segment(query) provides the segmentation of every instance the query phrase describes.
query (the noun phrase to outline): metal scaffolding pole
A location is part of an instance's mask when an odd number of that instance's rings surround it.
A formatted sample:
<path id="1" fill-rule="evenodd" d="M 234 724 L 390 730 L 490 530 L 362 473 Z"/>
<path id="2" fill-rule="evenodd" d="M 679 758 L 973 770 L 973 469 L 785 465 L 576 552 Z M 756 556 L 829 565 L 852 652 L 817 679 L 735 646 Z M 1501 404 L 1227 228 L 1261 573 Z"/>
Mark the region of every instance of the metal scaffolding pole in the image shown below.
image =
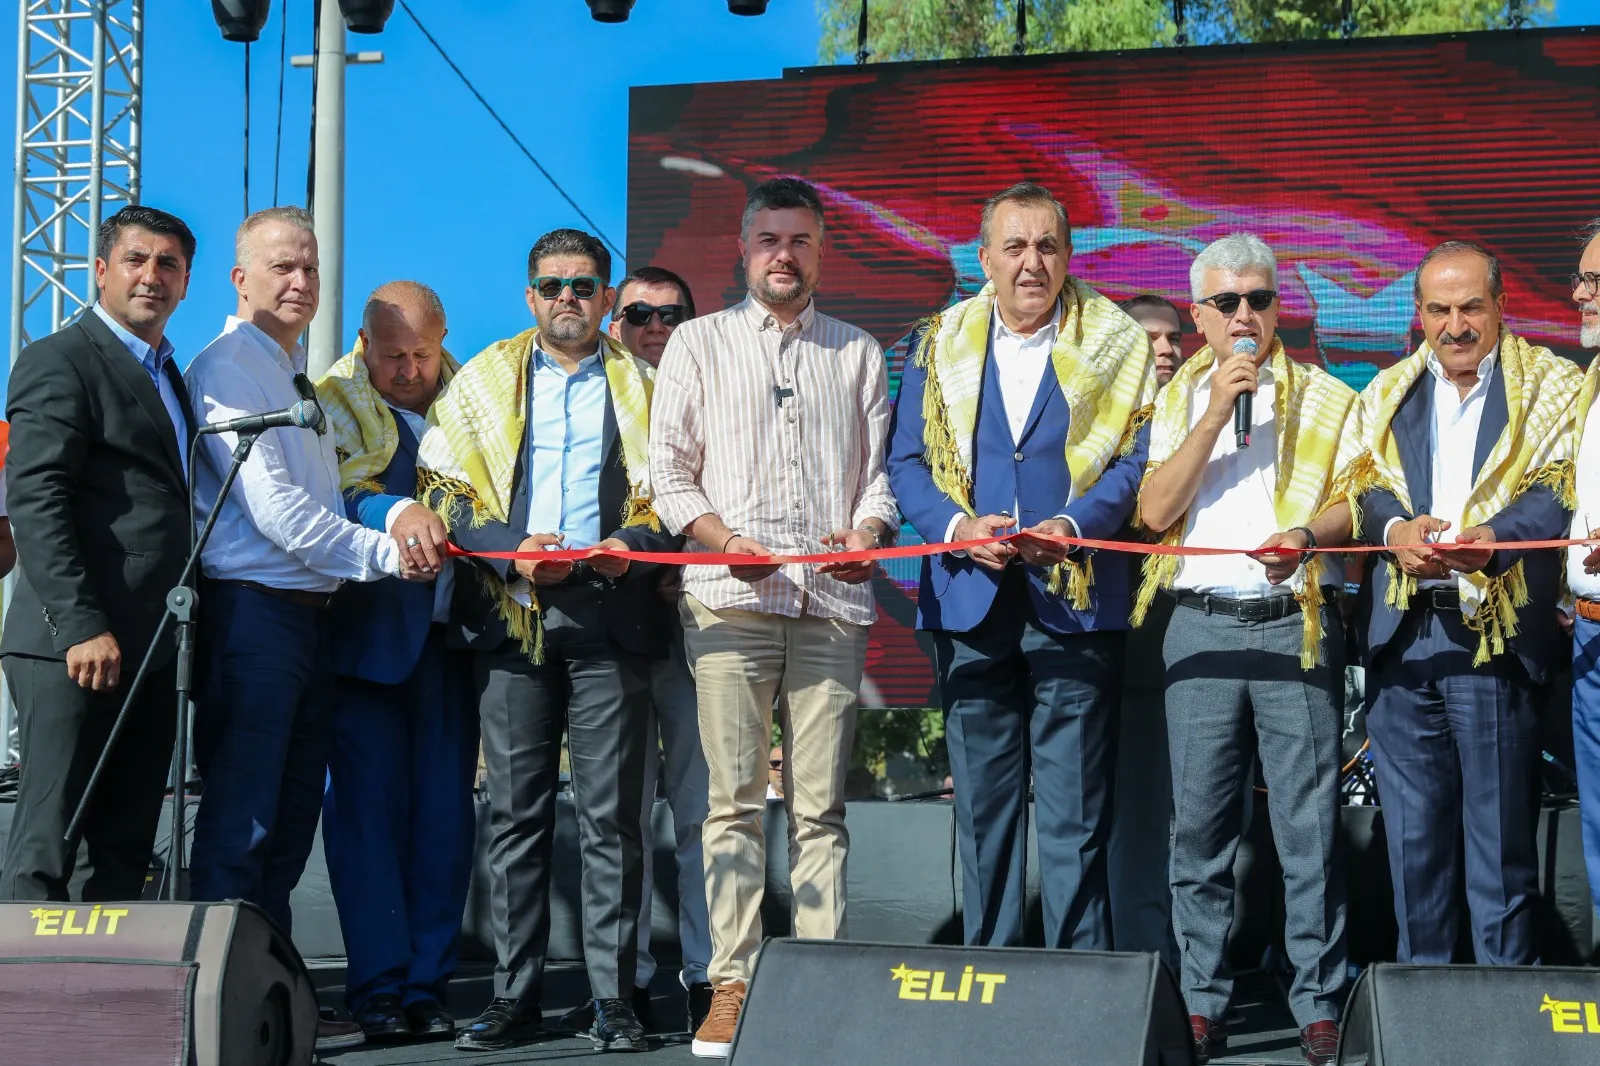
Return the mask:
<path id="1" fill-rule="evenodd" d="M 20 0 L 19 9 L 10 364 L 28 343 L 63 328 L 94 301 L 93 242 L 101 219 L 126 203 L 138 202 L 142 105 L 143 0 Z M 15 758 L 14 719 L 8 686 L 0 686 L 0 744 L 7 763 Z M 5 591 L 9 600 L 13 581 L 7 579 Z"/>

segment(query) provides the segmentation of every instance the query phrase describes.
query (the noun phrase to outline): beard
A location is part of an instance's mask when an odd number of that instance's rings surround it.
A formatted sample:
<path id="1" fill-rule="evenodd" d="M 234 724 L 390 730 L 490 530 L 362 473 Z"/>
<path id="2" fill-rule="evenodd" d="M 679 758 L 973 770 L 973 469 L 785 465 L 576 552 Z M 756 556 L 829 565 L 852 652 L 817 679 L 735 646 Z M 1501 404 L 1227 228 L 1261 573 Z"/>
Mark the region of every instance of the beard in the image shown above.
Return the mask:
<path id="1" fill-rule="evenodd" d="M 540 322 L 541 333 L 553 340 L 564 342 L 582 342 L 596 340 L 599 326 L 590 324 L 588 320 L 578 313 L 553 314 L 548 322 Z"/>
<path id="2" fill-rule="evenodd" d="M 1580 324 L 1580 343 L 1582 347 L 1600 349 L 1600 321 L 1592 325 L 1586 324 Z M 1580 312 L 1593 314 L 1600 310 L 1600 304 L 1588 303 L 1580 307 Z"/>
<path id="3" fill-rule="evenodd" d="M 775 276 L 769 271 L 753 281 L 750 287 L 757 299 L 765 306 L 774 307 L 803 306 L 810 298 L 814 289 L 814 281 L 809 281 L 799 273 Z"/>

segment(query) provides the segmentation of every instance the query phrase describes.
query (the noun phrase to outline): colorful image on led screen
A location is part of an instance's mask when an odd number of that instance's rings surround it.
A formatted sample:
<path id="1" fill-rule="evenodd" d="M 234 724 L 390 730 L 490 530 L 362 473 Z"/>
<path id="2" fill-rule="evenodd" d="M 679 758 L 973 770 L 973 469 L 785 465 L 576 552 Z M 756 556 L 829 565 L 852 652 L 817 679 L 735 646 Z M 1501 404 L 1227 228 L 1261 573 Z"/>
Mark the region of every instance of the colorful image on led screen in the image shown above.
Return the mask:
<path id="1" fill-rule="evenodd" d="M 886 348 L 895 387 L 907 335 L 918 319 L 979 290 L 978 220 L 984 198 L 1025 178 L 1043 183 L 1066 205 L 1072 225 L 1072 272 L 1115 299 L 1156 292 L 1188 309 L 1188 264 L 1207 242 L 1238 229 L 1258 233 L 1278 256 L 1282 338 L 1293 357 L 1320 362 L 1358 388 L 1421 340 L 1412 299 L 1416 263 L 1430 246 L 1452 237 L 1479 240 L 1502 260 L 1511 328 L 1577 358 L 1577 321 L 1566 280 L 1576 261 L 1575 228 L 1599 213 L 1600 37 L 1560 30 L 1276 47 L 1244 47 L 791 71 L 782 80 L 639 88 L 631 96 L 628 261 L 669 267 L 687 277 L 701 308 L 726 306 L 744 295 L 735 237 L 747 188 L 770 175 L 796 174 L 818 185 L 827 205 L 827 243 L 818 307 L 872 332 Z M 878 585 L 880 610 L 868 662 L 867 706 L 929 706 L 937 703 L 927 651 L 914 634 L 917 564 L 894 562 Z M 1188 353 L 1200 344 L 1186 323 Z"/>

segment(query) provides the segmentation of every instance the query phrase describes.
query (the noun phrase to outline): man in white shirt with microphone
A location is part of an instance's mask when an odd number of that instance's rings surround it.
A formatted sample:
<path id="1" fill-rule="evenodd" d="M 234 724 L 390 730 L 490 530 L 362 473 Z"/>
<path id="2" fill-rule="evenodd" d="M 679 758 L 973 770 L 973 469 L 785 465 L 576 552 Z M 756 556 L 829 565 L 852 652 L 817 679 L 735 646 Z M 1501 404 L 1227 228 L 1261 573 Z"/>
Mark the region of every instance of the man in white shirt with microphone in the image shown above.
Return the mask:
<path id="1" fill-rule="evenodd" d="M 244 899 L 261 907 L 287 932 L 291 925 L 289 898 L 309 857 L 321 809 L 327 763 L 333 675 L 326 606 L 341 581 L 373 581 L 388 575 L 431 581 L 438 569 L 432 541 L 401 515 L 387 535 L 346 520 L 333 436 L 291 424 L 262 433 L 223 506 L 201 560 L 200 617 L 203 666 L 194 727 L 196 761 L 205 786 L 194 829 L 191 890 L 194 900 Z M 317 310 L 319 291 L 317 244 L 308 212 L 285 206 L 254 213 L 238 229 L 233 279 L 239 306 L 219 337 L 198 354 L 185 377 L 197 424 L 215 423 L 287 409 L 313 396 L 298 338 Z M 232 461 L 237 432 L 205 433 L 196 448 L 194 514 L 203 524 Z M 409 519 L 431 518 L 422 507 L 409 507 Z"/>

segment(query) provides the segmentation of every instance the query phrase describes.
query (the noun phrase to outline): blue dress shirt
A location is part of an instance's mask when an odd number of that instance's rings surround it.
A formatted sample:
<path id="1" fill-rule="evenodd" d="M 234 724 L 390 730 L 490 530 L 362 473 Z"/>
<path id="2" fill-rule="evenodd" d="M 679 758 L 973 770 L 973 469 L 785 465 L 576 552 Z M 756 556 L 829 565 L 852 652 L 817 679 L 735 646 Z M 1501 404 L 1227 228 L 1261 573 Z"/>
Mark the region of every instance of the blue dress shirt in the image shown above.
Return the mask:
<path id="1" fill-rule="evenodd" d="M 147 372 L 156 388 L 171 420 L 177 438 L 179 454 L 185 477 L 188 473 L 187 434 L 187 420 L 185 410 L 165 370 L 166 363 L 174 356 L 174 346 L 163 336 L 159 350 L 154 348 L 121 325 L 97 301 L 93 306 L 93 310 Z"/>
<path id="2" fill-rule="evenodd" d="M 552 357 L 536 347 L 533 355 L 531 423 L 527 435 L 529 482 L 528 533 L 560 533 L 568 547 L 586 547 L 598 543 L 603 537 L 599 501 L 599 479 L 604 456 L 604 421 L 609 388 L 599 352 L 581 360 L 571 375 Z"/>

